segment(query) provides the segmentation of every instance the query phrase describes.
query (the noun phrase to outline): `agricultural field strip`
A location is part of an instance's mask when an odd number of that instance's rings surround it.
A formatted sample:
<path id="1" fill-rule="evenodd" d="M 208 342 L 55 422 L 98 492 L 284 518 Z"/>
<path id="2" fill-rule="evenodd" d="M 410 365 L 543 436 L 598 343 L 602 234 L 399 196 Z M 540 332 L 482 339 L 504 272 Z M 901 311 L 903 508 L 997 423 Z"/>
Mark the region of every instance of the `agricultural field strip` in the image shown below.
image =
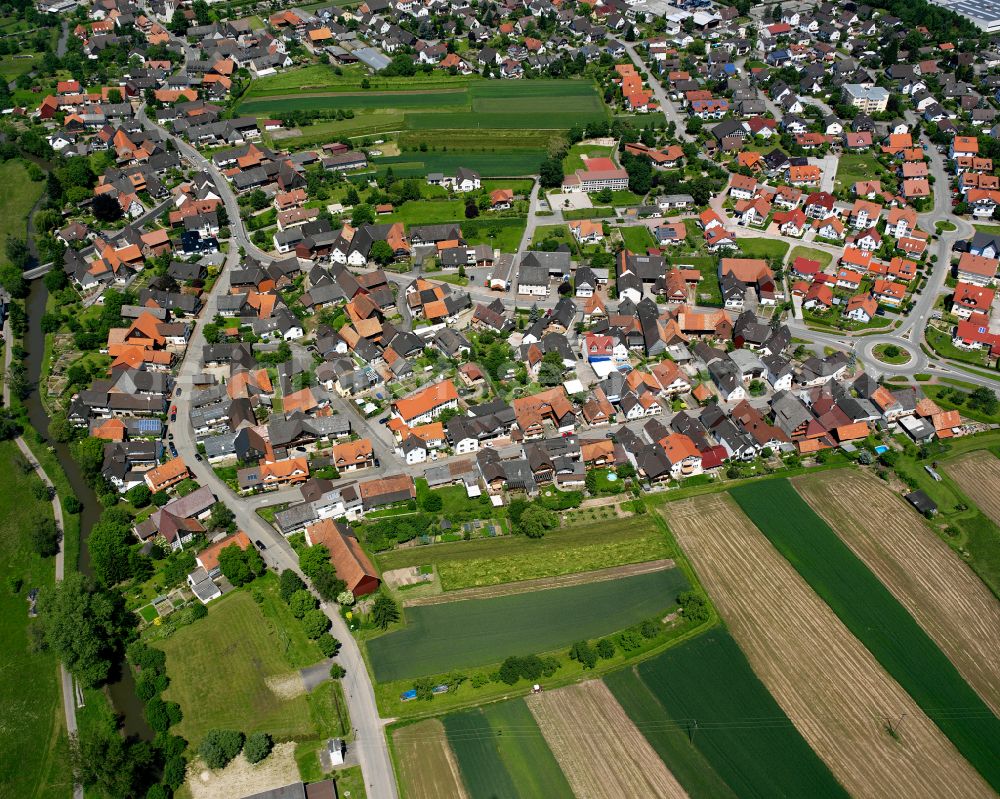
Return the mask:
<path id="1" fill-rule="evenodd" d="M 439 799 L 444 796 L 456 799 L 470 799 L 461 778 L 456 758 L 448 743 L 443 725 L 439 719 L 428 719 L 397 729 L 393 734 L 400 780 L 407 799 Z"/>
<path id="2" fill-rule="evenodd" d="M 529 696 L 525 700 L 578 799 L 617 799 L 621 797 L 663 797 L 667 799 L 684 799 L 687 794 L 627 715 L 607 687 L 601 681 L 591 681 Z"/>
<path id="3" fill-rule="evenodd" d="M 519 795 L 512 778 L 501 758 L 494 732 L 481 709 L 476 708 L 447 715 L 442 719 L 447 735 L 448 743 L 456 757 L 463 780 L 471 799 L 518 799 Z"/>
<path id="4" fill-rule="evenodd" d="M 836 475 L 822 474 L 793 479 L 795 489 L 866 564 L 936 642 L 966 680 L 996 714 L 1000 708 L 1000 605 L 980 579 L 928 528 L 923 519 L 881 481 L 857 471 L 841 470 Z M 1000 478 L 1000 460 L 988 455 L 997 465 L 997 477 Z"/>
<path id="5" fill-rule="evenodd" d="M 573 791 L 544 737 L 535 719 L 522 697 L 508 701 L 492 703 L 482 709 L 496 737 L 496 744 L 501 758 L 519 794 L 527 799 L 542 797 L 546 799 L 573 799 Z"/>
<path id="6" fill-rule="evenodd" d="M 522 581 L 478 588 L 462 589 L 448 592 L 438 595 L 403 601 L 404 607 L 440 604 L 467 599 L 480 599 L 504 596 L 603 581 L 614 580 L 641 574 L 645 574 L 675 567 L 677 563 L 670 559 L 652 561 L 599 570 Z"/>
<path id="7" fill-rule="evenodd" d="M 607 635 L 658 614 L 675 604 L 676 595 L 689 587 L 682 570 L 674 568 L 606 582 L 591 583 L 530 593 L 405 609 L 406 627 L 369 640 L 367 646 L 375 677 L 380 683 L 442 673 L 455 669 L 472 668 L 498 663 L 509 655 L 548 652 L 580 640 Z"/>
<path id="8" fill-rule="evenodd" d="M 901 689 L 726 494 L 716 494 L 670 503 L 662 509 L 667 521 L 757 674 L 802 735 L 852 796 L 877 798 L 888 796 L 964 797 L 989 796 L 993 793 L 905 691 Z M 899 742 L 885 730 L 886 718 L 896 719 L 906 713 L 906 726 Z"/>
<path id="9" fill-rule="evenodd" d="M 945 471 L 957 482 L 960 488 L 980 509 L 984 514 L 996 524 L 1000 525 L 1000 459 L 987 451 L 974 451 L 956 459 L 947 462 L 944 466 Z"/>
<path id="10" fill-rule="evenodd" d="M 947 736 L 966 759 L 995 790 L 1000 789 L 1000 722 L 927 634 L 881 582 L 795 491 L 787 480 L 775 479 L 732 489 L 730 493 L 750 519 L 874 657 Z"/>

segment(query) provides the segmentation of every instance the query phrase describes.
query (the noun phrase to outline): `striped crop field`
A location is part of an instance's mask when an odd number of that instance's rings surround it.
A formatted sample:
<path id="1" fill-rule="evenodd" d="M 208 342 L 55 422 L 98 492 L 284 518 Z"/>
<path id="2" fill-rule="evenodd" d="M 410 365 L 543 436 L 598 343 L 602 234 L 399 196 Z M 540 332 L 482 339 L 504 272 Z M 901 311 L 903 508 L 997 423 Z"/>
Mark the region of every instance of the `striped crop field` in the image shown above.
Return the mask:
<path id="1" fill-rule="evenodd" d="M 749 518 L 858 639 L 989 784 L 995 791 L 1000 790 L 1000 721 L 930 637 L 882 583 L 785 480 L 770 480 L 732 489 L 731 495 Z M 945 770 L 939 759 L 934 765 L 948 776 L 947 785 L 956 786 L 958 763 Z M 970 784 L 961 796 L 974 795 Z"/>

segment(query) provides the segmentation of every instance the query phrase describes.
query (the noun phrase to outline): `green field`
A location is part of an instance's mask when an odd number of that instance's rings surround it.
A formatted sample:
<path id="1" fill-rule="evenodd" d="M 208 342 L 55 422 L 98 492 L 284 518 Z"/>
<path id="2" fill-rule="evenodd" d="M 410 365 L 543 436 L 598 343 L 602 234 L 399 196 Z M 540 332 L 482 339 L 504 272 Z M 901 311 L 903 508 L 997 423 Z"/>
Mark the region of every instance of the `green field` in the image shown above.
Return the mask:
<path id="1" fill-rule="evenodd" d="M 746 514 L 893 677 L 900 684 L 995 790 L 1000 788 L 1000 722 L 964 680 L 943 653 L 886 588 L 800 496 L 784 478 L 736 488 L 730 492 Z M 783 513 L 775 514 L 774 508 L 781 508 Z"/>
<path id="2" fill-rule="evenodd" d="M 6 186 L 3 213 L 0 217 L 0 241 L 6 241 L 8 236 L 22 239 L 26 237 L 28 216 L 45 187 L 45 181 L 33 182 L 29 179 L 26 168 L 20 161 L 11 160 L 0 164 L 0 185 Z M 0 266 L 9 264 L 5 249 L 0 247 Z"/>
<path id="3" fill-rule="evenodd" d="M 661 703 L 640 678 L 634 668 L 627 668 L 608 675 L 603 679 L 606 685 L 673 775 L 677 778 L 691 799 L 735 799 L 736 795 L 695 745 L 683 725 L 671 721 Z"/>
<path id="4" fill-rule="evenodd" d="M 486 149 L 490 138 L 484 135 L 479 147 L 464 149 L 452 148 L 445 152 L 430 152 L 406 151 L 397 156 L 374 158 L 373 163 L 380 171 L 391 166 L 396 178 L 423 177 L 430 172 L 452 172 L 460 166 L 478 171 L 482 177 L 497 177 L 531 175 L 538 172 L 539 166 L 546 156 L 544 149 Z"/>
<path id="5" fill-rule="evenodd" d="M 14 441 L 5 441 L 0 444 L 0 463 L 6 476 L 0 499 L 0 639 L 3 643 L 3 667 L 0 671 L 0 704 L 3 708 L 3 722 L 0 726 L 0 744 L 4 753 L 0 761 L 0 797 L 68 797 L 72 793 L 65 767 L 66 749 L 58 662 L 54 654 L 29 652 L 27 591 L 51 585 L 54 580 L 54 560 L 40 558 L 32 548 L 29 535 L 34 519 L 46 515 L 51 519 L 51 506 L 36 499 L 31 487 L 38 479 L 32 474 L 25 475 L 13 464 L 18 448 Z M 19 578 L 23 583 L 18 593 L 14 593 L 11 581 Z"/>
<path id="6" fill-rule="evenodd" d="M 449 744 L 457 759 L 462 778 L 471 799 L 518 799 L 519 795 L 508 772 L 501 759 L 494 732 L 480 708 L 446 715 L 443 720 Z"/>
<path id="7" fill-rule="evenodd" d="M 467 220 L 462 223 L 463 236 L 469 245 L 486 244 L 507 253 L 513 253 L 518 250 L 526 225 L 526 219 L 522 217 L 480 218 L 473 220 Z"/>
<path id="8" fill-rule="evenodd" d="M 245 96 L 247 99 L 298 94 L 341 92 L 362 92 L 362 81 L 368 79 L 371 92 L 386 91 L 417 91 L 429 89 L 451 89 L 462 88 L 479 77 L 450 76 L 442 72 L 408 77 L 381 77 L 377 75 L 369 75 L 366 69 L 359 67 L 342 68 L 342 74 L 338 76 L 330 64 L 317 64 L 286 70 L 274 75 L 253 81 Z"/>
<path id="9" fill-rule="evenodd" d="M 324 85 L 324 75 L 319 67 L 312 72 L 274 76 L 255 83 L 237 108 L 240 114 L 268 117 L 288 111 L 318 111 L 387 109 L 405 111 L 405 128 L 413 131 L 452 130 L 565 130 L 576 124 L 607 119 L 607 110 L 594 82 L 583 80 L 540 80 L 512 83 L 477 81 L 465 86 L 451 82 L 403 84 L 395 82 L 384 90 L 362 90 L 343 84 L 339 87 Z"/>
<path id="10" fill-rule="evenodd" d="M 531 539 L 524 536 L 506 536 L 502 538 L 405 548 L 380 554 L 377 562 L 382 570 L 428 565 L 435 565 L 445 590 L 493 585 L 594 570 L 670 557 L 671 551 L 665 537 L 648 516 L 619 520 L 594 522 L 550 531 L 542 539 Z"/>
<path id="11" fill-rule="evenodd" d="M 522 698 L 491 704 L 484 707 L 483 712 L 496 736 L 496 745 L 503 763 L 521 797 L 544 797 L 548 799 L 571 799 L 573 795 L 569 785 L 530 711 Z M 453 749 L 458 755 L 458 747 L 452 742 Z"/>
<path id="12" fill-rule="evenodd" d="M 738 245 L 744 258 L 766 258 L 783 259 L 789 248 L 788 243 L 776 240 L 760 238 L 751 238 L 747 237 L 739 239 Z"/>
<path id="13" fill-rule="evenodd" d="M 832 254 L 822 250 L 807 247 L 799 245 L 794 247 L 788 257 L 788 263 L 790 264 L 800 257 L 820 262 L 822 268 L 826 267 L 831 263 L 833 258 Z"/>
<path id="14" fill-rule="evenodd" d="M 675 774 L 692 796 L 718 796 L 715 777 L 699 772 L 705 761 L 738 797 L 848 797 L 818 756 L 814 753 L 749 666 L 746 657 L 726 631 L 716 628 L 637 666 L 639 676 L 665 712 L 663 716 L 652 712 L 625 678 L 614 678 L 608 684 L 645 736 Z M 677 731 L 690 740 L 697 754 L 676 738 Z"/>
<path id="15" fill-rule="evenodd" d="M 167 668 L 171 681 L 163 699 L 180 703 L 184 717 L 175 732 L 197 745 L 207 730 L 214 728 L 240 729 L 247 733 L 259 730 L 268 732 L 277 738 L 312 737 L 315 733 L 310 717 L 310 704 L 304 694 L 284 699 L 268 687 L 289 679 L 298 679 L 296 671 L 302 660 L 295 658 L 293 667 L 286 649 L 288 635 L 303 634 L 298 623 L 279 626 L 259 609 L 248 590 L 237 590 L 212 603 L 206 618 L 179 630 L 172 636 L 154 644 L 167 653 Z M 296 644 L 293 651 L 300 653 Z"/>
<path id="16" fill-rule="evenodd" d="M 656 244 L 648 228 L 642 224 L 635 226 L 617 228 L 621 234 L 625 247 L 631 252 L 635 254 L 646 254 L 650 248 L 656 247 Z"/>
<path id="17" fill-rule="evenodd" d="M 243 101 L 239 107 L 240 114 L 261 116 L 274 115 L 289 111 L 393 109 L 460 109 L 468 106 L 469 98 L 465 89 L 432 91 L 427 93 L 419 92 L 312 93 L 282 97 L 251 99 Z"/>
<path id="18" fill-rule="evenodd" d="M 536 796 L 551 799 L 573 799 L 570 787 L 524 700 L 519 698 L 449 715 L 442 718 L 449 745 L 455 756 L 470 799 L 531 799 Z"/>
<path id="19" fill-rule="evenodd" d="M 862 181 L 883 180 L 883 188 L 893 188 L 886 185 L 886 171 L 878 162 L 874 155 L 870 153 L 848 153 L 839 156 L 835 184 L 837 189 L 849 190 L 857 182 Z"/>
<path id="20" fill-rule="evenodd" d="M 681 570 L 673 568 L 619 579 L 485 599 L 459 601 L 407 608 L 405 612 L 406 624 L 404 628 L 370 640 L 367 645 L 375 677 L 380 682 L 437 674 L 452 670 L 498 663 L 508 656 L 550 651 L 582 639 L 600 637 L 648 618 L 674 605 L 677 594 L 689 586 Z"/>

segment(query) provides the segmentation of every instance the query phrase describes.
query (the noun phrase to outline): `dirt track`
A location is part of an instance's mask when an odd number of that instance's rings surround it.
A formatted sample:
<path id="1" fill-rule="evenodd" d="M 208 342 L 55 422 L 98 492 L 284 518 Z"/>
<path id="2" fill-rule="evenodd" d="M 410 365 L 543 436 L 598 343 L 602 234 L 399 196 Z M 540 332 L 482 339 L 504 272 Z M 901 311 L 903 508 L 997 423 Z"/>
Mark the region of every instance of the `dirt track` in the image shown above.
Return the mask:
<path id="1" fill-rule="evenodd" d="M 619 799 L 623 797 L 662 797 L 666 799 L 684 799 L 687 794 L 630 719 L 603 682 L 590 681 L 527 697 L 526 701 L 577 799 Z"/>
<path id="2" fill-rule="evenodd" d="M 757 674 L 799 731 L 853 797 L 915 797 L 967 799 L 992 796 L 993 792 L 900 686 L 887 673 L 726 494 L 715 494 L 667 504 L 662 512 Z M 885 720 L 906 713 L 898 741 L 888 734 Z"/>
<path id="3" fill-rule="evenodd" d="M 447 603 L 462 600 L 491 598 L 583 584 L 617 579 L 660 571 L 675 567 L 675 562 L 669 558 L 600 570 L 522 581 L 478 588 L 463 589 L 436 595 L 404 601 L 404 607 L 411 607 Z"/>
<path id="4" fill-rule="evenodd" d="M 960 488 L 980 509 L 987 517 L 1000 526 L 1000 459 L 989 452 L 976 451 L 946 463 L 943 470 L 958 482 Z"/>
<path id="5" fill-rule="evenodd" d="M 829 473 L 794 479 L 795 488 L 893 594 L 927 632 L 994 713 L 1000 714 L 1000 605 L 979 578 L 927 526 L 921 517 L 879 480 L 854 470 L 838 470 L 837 474 Z M 992 491 L 1000 493 L 1000 478 Z M 1000 460 L 988 455 L 996 463 L 1000 475 Z"/>
<path id="6" fill-rule="evenodd" d="M 398 729 L 393 735 L 398 756 L 401 779 L 408 799 L 440 799 L 447 796 L 456 799 L 468 799 L 455 757 L 449 746 L 443 725 L 439 719 L 430 719 Z"/>

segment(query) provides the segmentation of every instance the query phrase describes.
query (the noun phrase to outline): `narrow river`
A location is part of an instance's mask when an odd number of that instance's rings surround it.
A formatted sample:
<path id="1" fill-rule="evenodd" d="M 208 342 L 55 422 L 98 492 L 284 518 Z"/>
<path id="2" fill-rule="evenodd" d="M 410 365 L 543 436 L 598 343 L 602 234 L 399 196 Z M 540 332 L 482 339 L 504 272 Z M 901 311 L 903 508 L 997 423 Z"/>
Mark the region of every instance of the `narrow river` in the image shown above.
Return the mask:
<path id="1" fill-rule="evenodd" d="M 90 531 L 100 515 L 101 507 L 96 495 L 84 479 L 67 445 L 49 440 L 48 432 L 49 417 L 41 403 L 39 383 L 44 352 L 44 335 L 41 329 L 41 320 L 45 310 L 48 292 L 41 278 L 32 281 L 26 305 L 29 326 L 25 342 L 27 352 L 27 373 L 29 384 L 36 387 L 25 402 L 31 424 L 54 450 L 74 492 L 83 505 L 81 516 L 81 536 L 79 562 L 75 564 L 66 563 L 67 570 L 77 567 L 84 575 L 92 576 L 86 542 Z M 120 664 L 120 679 L 108 687 L 115 711 L 123 718 L 123 730 L 126 735 L 132 735 L 151 740 L 154 734 L 145 721 L 142 705 L 136 696 L 134 680 L 130 670 L 124 662 Z"/>

